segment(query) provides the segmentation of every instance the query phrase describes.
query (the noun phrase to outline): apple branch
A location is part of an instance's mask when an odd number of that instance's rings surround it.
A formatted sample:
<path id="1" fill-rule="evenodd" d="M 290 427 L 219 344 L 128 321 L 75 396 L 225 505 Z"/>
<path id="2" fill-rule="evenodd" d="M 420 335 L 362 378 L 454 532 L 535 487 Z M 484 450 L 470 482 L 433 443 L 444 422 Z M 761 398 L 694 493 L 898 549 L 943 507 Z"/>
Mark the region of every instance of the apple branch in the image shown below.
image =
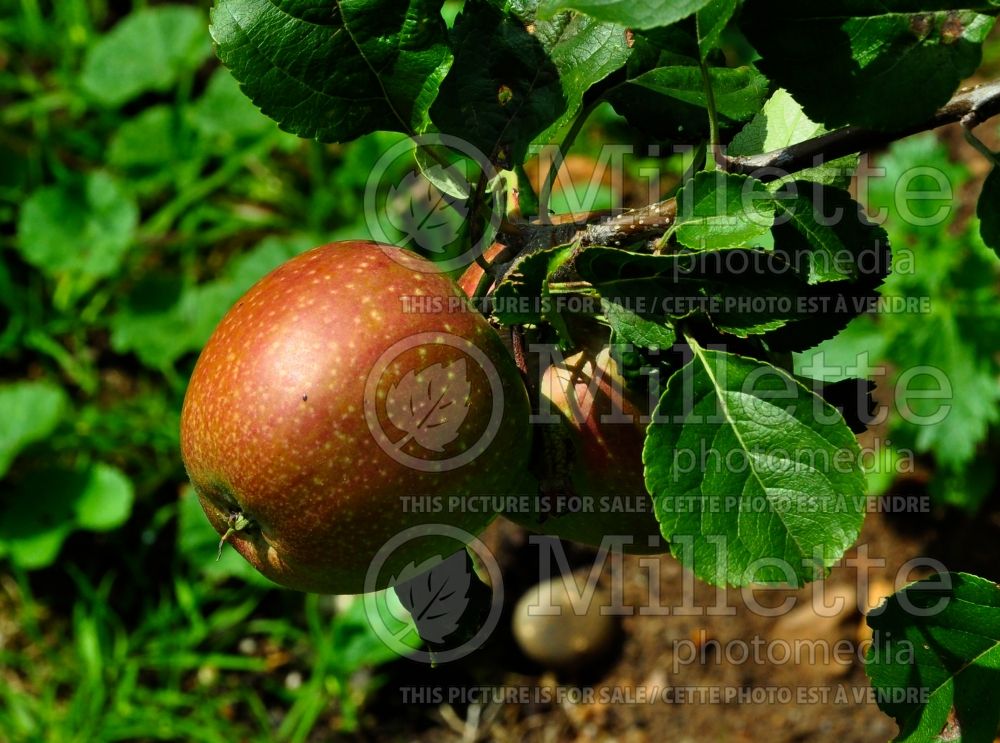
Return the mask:
<path id="1" fill-rule="evenodd" d="M 935 113 L 931 119 L 903 130 L 885 132 L 852 127 L 844 128 L 776 151 L 755 156 L 726 158 L 725 169 L 730 172 L 752 175 L 766 181 L 856 153 L 878 149 L 900 139 L 949 124 L 959 122 L 970 129 L 1000 113 L 1000 79 L 974 88 L 963 90 Z"/>
<path id="2" fill-rule="evenodd" d="M 853 154 L 875 150 L 919 132 L 932 130 L 948 124 L 961 123 L 967 129 L 971 129 L 1000 113 L 1000 79 L 978 86 L 962 90 L 928 120 L 902 130 L 882 131 L 848 127 L 777 150 L 759 155 L 739 157 L 722 156 L 719 165 L 724 171 L 752 176 L 764 181 L 770 181 Z M 615 246 L 658 237 L 669 227 L 676 215 L 676 202 L 671 198 L 581 227 L 574 236 L 583 245 Z"/>

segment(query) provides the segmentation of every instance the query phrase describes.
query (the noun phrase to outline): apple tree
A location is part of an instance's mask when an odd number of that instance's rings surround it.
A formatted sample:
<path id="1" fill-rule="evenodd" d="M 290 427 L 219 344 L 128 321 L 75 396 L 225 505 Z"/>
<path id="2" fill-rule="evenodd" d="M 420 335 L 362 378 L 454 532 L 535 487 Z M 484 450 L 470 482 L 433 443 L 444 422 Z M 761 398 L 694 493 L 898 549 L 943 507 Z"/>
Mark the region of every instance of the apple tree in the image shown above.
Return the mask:
<path id="1" fill-rule="evenodd" d="M 454 228 L 412 232 L 399 242 L 445 263 L 482 316 L 453 333 L 465 338 L 490 330 L 481 344 L 498 364 L 517 363 L 503 374 L 507 402 L 520 407 L 525 384 L 535 423 L 521 410 L 505 430 L 510 489 L 539 496 L 619 486 L 650 506 L 650 516 L 626 528 L 654 549 L 669 550 L 701 579 L 717 585 L 800 584 L 822 578 L 860 536 L 866 492 L 856 436 L 870 420 L 870 385 L 863 379 L 817 380 L 798 374 L 790 358 L 840 334 L 853 319 L 877 310 L 880 287 L 893 268 L 888 234 L 867 215 L 850 184 L 861 155 L 920 132 L 954 124 L 990 164 L 977 211 L 983 243 L 1000 253 L 1000 159 L 973 131 L 1000 111 L 1000 80 L 963 86 L 976 72 L 1000 6 L 998 0 L 653 0 L 467 0 L 458 12 L 442 13 L 443 0 L 361 0 L 351 3 L 286 0 L 215 0 L 211 29 L 218 54 L 251 100 L 286 131 L 325 142 L 347 142 L 376 131 L 402 132 L 424 183 L 407 185 L 439 196 L 420 224 L 439 218 Z M 910 585 L 869 620 L 875 634 L 868 668 L 881 705 L 900 725 L 902 740 L 932 740 L 951 730 L 969 741 L 992 741 L 1000 719 L 995 679 L 1000 669 L 1000 598 L 994 585 L 972 575 L 948 574 L 945 586 Z M 651 157 L 681 154 L 687 167 L 680 181 L 630 208 L 555 215 L 551 207 L 559 169 L 589 116 L 601 105 L 610 105 L 636 141 L 654 144 Z M 331 297 L 315 321 L 333 339 L 364 340 L 345 331 L 366 296 L 420 294 L 420 271 L 358 274 L 347 262 L 332 269 Z M 280 474 L 289 492 L 300 486 L 280 457 L 303 454 L 291 441 L 276 442 L 234 425 L 222 447 L 241 447 L 239 473 Z M 591 378 L 618 379 L 618 401 L 641 399 L 642 426 L 613 431 L 596 399 L 616 392 L 585 390 Z M 267 327 L 268 308 L 258 306 L 239 327 L 239 343 L 261 354 L 269 337 L 294 357 L 297 325 L 290 321 L 277 336 Z M 337 517 L 307 498 L 290 522 L 307 535 L 303 554 L 316 554 L 336 530 L 323 520 Z M 558 509 L 511 516 L 535 528 L 592 542 L 617 527 L 593 521 L 561 528 Z M 212 368 L 234 386 L 242 359 L 212 340 Z M 922 651 L 904 668 L 882 652 L 890 638 L 909 637 Z M 278 576 L 287 564 L 251 539 L 240 551 Z M 240 514 L 222 494 L 212 520 L 230 539 Z M 226 413 L 224 384 L 208 393 L 202 428 Z M 224 451 L 206 475 L 193 442 L 185 457 L 196 483 L 226 467 Z M 425 475 L 393 473 L 395 489 L 426 489 Z M 952 602 L 932 616 L 904 608 L 944 597 Z M 277 304 L 313 295 L 305 284 L 290 283 Z M 416 332 L 442 330 L 448 318 L 429 314 Z M 912 687 L 931 688 L 929 697 L 916 700 L 888 693 Z M 372 349 L 351 347 L 347 365 L 369 363 Z M 306 588 L 360 585 L 302 578 L 292 582 Z M 394 193 L 373 187 L 369 206 L 379 210 Z M 337 480 L 341 471 L 328 466 L 298 474 Z M 571 424 L 560 428 L 538 422 L 553 409 Z M 272 504 L 258 519 L 265 530 L 282 515 Z M 482 469 L 492 479 L 504 456 L 497 453 Z M 372 336 L 381 337 L 389 322 L 373 316 Z M 547 344 L 560 354 L 532 359 L 533 350 Z M 315 399 L 304 388 L 294 416 Z M 274 371 L 276 380 L 295 380 L 293 368 Z M 335 552 L 347 560 L 354 546 L 337 543 Z M 451 297 L 458 290 L 438 285 L 431 293 Z M 533 439 L 532 461 L 517 447 Z M 347 459 L 365 457 L 351 440 Z M 498 334 L 512 351 L 502 362 Z M 455 477 L 442 492 L 466 487 Z"/>

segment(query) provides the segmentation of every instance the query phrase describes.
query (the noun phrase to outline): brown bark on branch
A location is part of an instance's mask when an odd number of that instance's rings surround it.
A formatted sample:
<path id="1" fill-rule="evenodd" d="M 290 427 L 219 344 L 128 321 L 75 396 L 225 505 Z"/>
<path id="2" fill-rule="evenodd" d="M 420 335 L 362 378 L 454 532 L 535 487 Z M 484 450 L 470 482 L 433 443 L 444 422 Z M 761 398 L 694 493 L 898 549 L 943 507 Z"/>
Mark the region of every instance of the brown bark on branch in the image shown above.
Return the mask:
<path id="1" fill-rule="evenodd" d="M 853 154 L 875 150 L 917 133 L 960 122 L 969 130 L 1000 113 L 1000 79 L 973 88 L 963 89 L 928 120 L 902 130 L 880 131 L 848 127 L 772 152 L 746 157 L 725 157 L 719 166 L 728 172 L 754 176 L 764 181 L 770 181 Z M 667 199 L 581 228 L 575 235 L 582 245 L 598 245 L 613 246 L 658 238 L 669 227 L 676 215 L 676 202 L 672 199 Z"/>
<path id="2" fill-rule="evenodd" d="M 773 152 L 755 156 L 725 158 L 722 167 L 729 172 L 753 175 L 761 180 L 768 181 L 856 153 L 875 150 L 914 134 L 958 122 L 970 129 L 1000 113 L 1000 79 L 974 88 L 963 90 L 937 111 L 931 119 L 905 129 L 887 132 L 848 127 Z"/>

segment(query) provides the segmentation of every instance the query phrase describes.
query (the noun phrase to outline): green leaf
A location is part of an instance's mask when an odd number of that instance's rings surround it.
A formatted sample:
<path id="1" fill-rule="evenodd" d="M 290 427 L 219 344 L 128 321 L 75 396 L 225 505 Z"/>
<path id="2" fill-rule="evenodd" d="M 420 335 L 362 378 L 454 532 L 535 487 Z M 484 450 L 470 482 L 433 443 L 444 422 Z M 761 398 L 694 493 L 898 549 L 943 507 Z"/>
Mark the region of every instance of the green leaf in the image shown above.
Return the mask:
<path id="1" fill-rule="evenodd" d="M 730 174 L 720 171 L 698 173 L 677 192 L 677 215 L 674 227 L 677 240 L 687 247 L 698 249 L 715 249 L 751 246 L 759 238 L 768 232 L 774 222 L 775 204 L 770 193 L 762 182 L 746 176 Z"/>
<path id="2" fill-rule="evenodd" d="M 535 138 L 567 116 L 570 108 L 559 71 L 540 38 L 528 32 L 520 21 L 482 0 L 469 0 L 456 20 L 453 36 L 455 63 L 441 87 L 440 93 L 431 110 L 431 119 L 441 132 L 463 138 L 504 169 L 524 162 L 528 146 Z M 564 41 L 565 64 L 588 45 L 577 47 Z M 577 83 L 582 85 L 586 77 L 581 77 Z"/>
<path id="3" fill-rule="evenodd" d="M 414 145 L 413 156 L 422 176 L 432 183 L 441 193 L 460 201 L 469 199 L 472 194 L 472 186 L 478 179 L 481 169 L 475 161 L 442 144 L 424 142 Z"/>
<path id="4" fill-rule="evenodd" d="M 764 103 L 763 107 L 730 142 L 727 154 L 734 156 L 751 156 L 782 149 L 826 133 L 826 128 L 808 118 L 802 108 L 785 89 L 779 89 Z M 858 156 L 849 156 L 797 173 L 794 178 L 847 188 L 850 184 L 850 174 L 857 168 Z"/>
<path id="5" fill-rule="evenodd" d="M 602 299 L 602 309 L 608 323 L 615 332 L 617 343 L 630 344 L 642 348 L 670 349 L 676 341 L 676 333 L 665 317 L 650 319 L 636 312 L 631 308 L 613 301 Z"/>
<path id="6" fill-rule="evenodd" d="M 138 222 L 139 210 L 131 196 L 120 183 L 106 173 L 94 170 L 82 180 L 41 188 L 32 193 L 22 208 L 18 225 L 18 247 L 26 260 L 51 277 L 67 276 L 84 291 L 96 280 L 116 273 L 133 239 Z"/>
<path id="7" fill-rule="evenodd" d="M 99 462 L 90 469 L 86 486 L 78 497 L 76 504 L 77 523 L 81 528 L 93 531 L 109 531 L 119 527 L 126 522 L 131 513 L 134 501 L 134 489 L 132 483 L 125 474 L 116 468 Z"/>
<path id="8" fill-rule="evenodd" d="M 958 192 L 969 177 L 968 169 L 952 161 L 947 147 L 931 132 L 896 142 L 875 162 L 885 176 L 869 179 L 867 209 L 882 221 L 891 241 L 899 250 L 900 269 L 889 276 L 885 288 L 886 294 L 917 299 L 921 297 L 944 298 L 961 285 L 968 309 L 981 304 L 972 299 L 987 294 L 986 286 L 996 274 L 996 259 L 988 249 L 976 250 L 981 244 L 979 236 L 970 230 L 965 235 L 956 235 L 946 226 L 958 216 Z M 883 317 L 884 330 L 889 337 L 897 332 L 910 333 L 904 316 L 892 314 Z M 988 294 L 995 298 L 995 289 L 989 289 Z"/>
<path id="9" fill-rule="evenodd" d="M 672 97 L 654 93 L 648 89 L 631 83 L 626 83 L 610 90 L 605 97 L 617 113 L 623 117 L 631 128 L 657 140 L 679 144 L 695 141 L 708 136 L 708 119 L 704 109 Z"/>
<path id="10" fill-rule="evenodd" d="M 710 0 L 642 0 L 638 3 L 627 0 L 544 0 L 539 6 L 539 16 L 548 18 L 560 10 L 574 9 L 598 19 L 621 24 L 636 29 L 648 29 L 673 24 L 691 15 L 709 4 Z"/>
<path id="11" fill-rule="evenodd" d="M 959 482 L 947 472 L 968 472 L 988 431 L 1000 418 L 1000 367 L 995 354 L 1000 333 L 1000 309 L 995 298 L 1000 269 L 995 253 L 984 245 L 974 219 L 959 233 L 948 226 L 957 216 L 957 196 L 969 176 L 966 168 L 950 160 L 948 149 L 931 133 L 895 143 L 876 164 L 885 169 L 885 177 L 874 179 L 868 192 L 871 211 L 886 216 L 884 225 L 896 247 L 898 268 L 888 278 L 882 292 L 890 299 L 918 309 L 881 313 L 878 328 L 885 342 L 885 357 L 899 371 L 892 380 L 900 399 L 889 422 L 895 443 L 922 452 L 932 452 L 944 477 L 934 488 L 947 502 L 955 502 Z M 972 488 L 964 501 L 976 501 Z"/>
<path id="12" fill-rule="evenodd" d="M 797 180 L 784 186 L 776 192 L 777 219 L 773 232 L 776 252 L 784 253 L 809 284 L 839 281 L 863 282 L 870 287 L 879 286 L 890 272 L 891 256 L 887 235 L 884 230 L 868 221 L 860 204 L 854 200 L 847 191 L 806 181 Z"/>
<path id="13" fill-rule="evenodd" d="M 770 350 L 781 352 L 803 352 L 834 337 L 845 329 L 852 320 L 866 313 L 875 311 L 879 297 L 878 289 L 843 281 L 808 286 L 801 292 L 800 309 L 793 321 L 788 322 L 766 334 L 763 339 Z"/>
<path id="14" fill-rule="evenodd" d="M 350 673 L 362 668 L 371 668 L 400 658 L 398 648 L 402 646 L 417 649 L 423 645 L 411 615 L 401 603 L 394 589 L 390 588 L 362 596 L 354 595 L 347 607 L 333 617 L 333 645 L 339 649 L 336 655 L 338 666 Z M 394 647 L 387 643 L 372 628 L 372 621 L 380 621 L 401 644 Z M 369 611 L 374 611 L 376 619 L 369 615 Z"/>
<path id="15" fill-rule="evenodd" d="M 546 294 L 547 279 L 573 256 L 574 245 L 564 245 L 535 252 L 519 259 L 517 263 L 508 271 L 493 293 L 494 315 L 502 324 L 507 325 L 543 322 L 550 318 L 552 307 Z"/>
<path id="16" fill-rule="evenodd" d="M 896 376 L 898 417 L 895 427 L 908 429 L 913 435 L 915 448 L 920 452 L 933 451 L 940 465 L 955 468 L 964 467 L 975 455 L 978 444 L 985 439 L 990 425 L 1000 421 L 1000 371 L 989 353 L 980 352 L 977 341 L 980 335 L 995 351 L 998 323 L 995 319 L 991 326 L 981 322 L 964 323 L 959 315 L 960 307 L 952 307 L 939 300 L 931 304 L 931 312 L 920 315 L 918 321 L 908 323 L 905 330 L 891 340 L 888 355 L 906 376 L 905 385 L 899 386 L 900 376 Z"/>
<path id="17" fill-rule="evenodd" d="M 287 236 L 266 238 L 250 251 L 236 257 L 227 265 L 222 279 L 234 282 L 236 292 L 244 293 L 256 282 L 291 258 L 313 247 L 316 243 L 316 238 L 306 234 L 296 234 Z"/>
<path id="18" fill-rule="evenodd" d="M 948 148 L 932 131 L 892 143 L 888 151 L 875 161 L 878 168 L 884 169 L 884 176 L 868 179 L 868 211 L 882 216 L 891 242 L 895 245 L 919 243 L 923 262 L 914 278 L 922 281 L 948 272 L 946 265 L 958 258 L 958 252 L 948 242 L 948 230 L 942 228 L 958 214 L 958 191 L 969 176 L 967 167 L 952 161 Z"/>
<path id="19" fill-rule="evenodd" d="M 574 265 L 580 276 L 597 288 L 603 299 L 622 305 L 644 318 L 655 321 L 661 318 L 682 318 L 694 314 L 706 315 L 721 331 L 744 337 L 777 329 L 797 316 L 796 299 L 806 286 L 779 256 L 760 250 L 737 249 L 668 255 L 651 255 L 600 247 L 589 247 L 576 257 Z M 759 307 L 753 304 L 754 299 L 766 298 Z M 788 306 L 779 308 L 774 300 L 780 299 Z"/>
<path id="20" fill-rule="evenodd" d="M 760 110 L 768 91 L 768 80 L 753 67 L 744 66 L 738 68 L 712 67 L 708 69 L 717 111 L 723 115 L 736 120 L 747 119 Z M 708 105 L 701 70 L 694 65 L 675 65 L 655 68 L 632 79 L 631 83 L 663 95 L 704 108 Z"/>
<path id="21" fill-rule="evenodd" d="M 557 143 L 556 136 L 579 112 L 586 92 L 593 86 L 624 66 L 631 52 L 626 39 L 626 30 L 624 26 L 599 21 L 586 15 L 563 12 L 549 21 L 536 21 L 534 34 L 539 40 L 559 73 L 565 104 L 565 112 L 534 139 L 534 143 L 542 145 Z"/>
<path id="22" fill-rule="evenodd" d="M 134 352 L 145 365 L 155 369 L 166 369 L 184 355 L 198 350 L 203 346 L 224 314 L 257 280 L 308 246 L 294 240 L 286 241 L 271 239 L 263 242 L 252 251 L 232 261 L 227 267 L 224 275 L 215 281 L 193 286 L 164 274 L 155 274 L 145 277 L 126 298 L 111 320 L 111 345 L 119 353 Z"/>
<path id="23" fill-rule="evenodd" d="M 823 381 L 836 382 L 848 376 L 870 377 L 878 362 L 883 361 L 886 342 L 884 334 L 868 315 L 854 319 L 838 336 L 795 356 L 795 372 Z"/>
<path id="24" fill-rule="evenodd" d="M 977 208 L 977 215 L 980 220 L 980 233 L 985 244 L 996 252 L 1000 258 L 1000 166 L 995 166 L 984 182 Z"/>
<path id="25" fill-rule="evenodd" d="M 657 67 L 684 66 L 700 67 L 699 58 L 699 45 L 696 24 L 692 22 L 678 24 L 671 26 L 636 31 L 632 37 L 633 51 L 628 63 L 628 78 L 634 78 Z"/>
<path id="26" fill-rule="evenodd" d="M 993 26 L 994 18 L 969 10 L 955 9 L 962 4 L 949 0 L 870 2 L 847 0 L 808 4 L 795 0 L 748 0 L 739 24 L 762 57 L 757 64 L 767 76 L 791 92 L 812 119 L 833 129 L 850 124 L 885 130 L 901 129 L 929 119 L 952 95 L 962 80 L 976 71 L 981 59 L 981 46 Z M 983 3 L 968 3 L 973 8 Z"/>
<path id="27" fill-rule="evenodd" d="M 902 461 L 900 454 L 893 446 L 881 446 L 875 453 L 874 457 L 870 460 L 865 460 L 866 491 L 871 496 L 879 497 L 885 495 L 895 480 Z M 933 481 L 937 480 L 938 475 L 936 473 Z"/>
<path id="28" fill-rule="evenodd" d="M 20 382 L 0 387 L 0 453 L 0 480 L 4 477 L 14 459 L 23 449 L 31 444 L 45 439 L 55 430 L 66 408 L 67 398 L 62 389 L 48 382 Z"/>
<path id="29" fill-rule="evenodd" d="M 108 154 L 109 163 L 119 168 L 130 169 L 163 168 L 181 158 L 182 148 L 177 110 L 166 104 L 147 108 L 134 118 L 124 121 L 114 135 L 110 143 Z"/>
<path id="30" fill-rule="evenodd" d="M 606 91 L 604 97 L 633 128 L 655 139 L 689 144 L 708 134 L 708 117 L 703 105 L 692 104 L 673 96 L 656 93 L 633 82 L 625 82 Z M 698 41 L 692 24 L 686 23 L 634 33 L 632 39 L 633 49 L 627 64 L 626 77 L 630 81 L 660 67 L 685 66 L 699 70 L 699 54 Z M 720 115 L 720 126 L 727 128 L 730 119 Z"/>
<path id="31" fill-rule="evenodd" d="M 119 106 L 147 91 L 165 91 L 171 88 L 182 75 L 194 72 L 211 53 L 210 39 L 205 30 L 205 20 L 203 12 L 193 7 L 171 5 L 137 10 L 130 14 L 109 33 L 97 41 L 87 52 L 80 83 L 92 97 L 104 105 L 114 107 Z"/>
<path id="32" fill-rule="evenodd" d="M 601 247 L 589 247 L 575 258 L 574 267 L 582 278 L 594 285 L 604 299 L 635 307 L 640 315 L 681 318 L 691 314 L 705 314 L 720 331 L 742 337 L 763 334 L 772 351 L 802 351 L 835 336 L 851 319 L 868 310 L 876 295 L 872 289 L 849 282 L 835 282 L 809 286 L 783 254 L 771 251 L 738 248 L 667 255 L 651 255 Z"/>
<path id="33" fill-rule="evenodd" d="M 193 108 L 192 123 L 205 137 L 225 139 L 231 141 L 254 138 L 275 130 L 274 122 L 262 114 L 241 91 L 236 80 L 228 70 L 221 68 L 212 75 L 203 95 L 198 99 Z"/>
<path id="34" fill-rule="evenodd" d="M 26 569 L 42 568 L 54 563 L 65 538 L 77 528 L 102 531 L 120 526 L 130 516 L 134 495 L 131 482 L 118 469 L 99 463 L 87 468 L 67 469 L 56 467 L 32 471 L 18 481 L 14 487 L 0 495 L 0 539 L 15 562 Z"/>
<path id="35" fill-rule="evenodd" d="M 812 310 L 801 313 L 795 321 L 767 335 L 766 341 L 772 350 L 802 351 L 835 336 L 856 316 L 875 310 L 880 287 L 891 268 L 892 257 L 885 231 L 869 222 L 861 208 L 844 190 L 813 183 L 796 181 L 784 185 L 777 192 L 778 215 L 773 230 L 775 254 L 783 257 L 806 282 L 809 290 L 802 293 Z"/>
<path id="36" fill-rule="evenodd" d="M 302 137 L 337 142 L 348 141 L 378 129 L 421 134 L 429 124 L 428 112 L 452 62 L 444 21 L 440 15 L 442 0 L 369 0 L 353 3 L 317 3 L 310 0 L 217 0 L 211 14 L 212 32 L 220 59 L 229 67 L 249 98 L 284 129 Z"/>
<path id="37" fill-rule="evenodd" d="M 827 131 L 823 126 L 810 120 L 798 103 L 785 89 L 778 89 L 764 104 L 762 109 L 738 132 L 730 143 L 728 154 L 736 156 L 756 155 L 787 147 L 820 135 Z"/>
<path id="38" fill-rule="evenodd" d="M 858 537 L 864 514 L 865 479 L 859 464 L 860 448 L 838 412 L 781 370 L 757 360 L 694 346 L 692 360 L 670 378 L 648 430 L 643 455 L 646 485 L 654 500 L 657 519 L 674 555 L 701 578 L 713 584 L 788 583 L 795 585 L 821 577 Z"/>
<path id="39" fill-rule="evenodd" d="M 222 317 L 244 292 L 239 286 L 224 280 L 182 289 L 174 302 L 168 300 L 174 290 L 169 284 L 153 279 L 139 285 L 122 312 L 116 314 L 112 321 L 112 346 L 119 353 L 133 351 L 144 364 L 155 369 L 166 369 L 184 354 L 196 351 L 203 346 Z"/>
<path id="40" fill-rule="evenodd" d="M 697 34 L 701 60 L 705 61 L 709 53 L 719 46 L 721 35 L 737 9 L 738 0 L 712 0 L 696 13 Z"/>
<path id="41" fill-rule="evenodd" d="M 946 573 L 911 584 L 888 599 L 885 604 L 869 613 L 867 622 L 873 631 L 872 645 L 868 653 L 866 669 L 876 693 L 878 707 L 895 719 L 900 729 L 895 741 L 924 742 L 959 739 L 965 743 L 993 742 L 1000 722 L 1000 624 L 1000 586 L 991 581 L 964 573 Z"/>
<path id="42" fill-rule="evenodd" d="M 118 353 L 134 352 L 145 365 L 157 369 L 165 369 L 185 353 L 196 349 L 187 322 L 191 316 L 182 310 L 185 291 L 182 281 L 164 276 L 148 276 L 139 282 L 111 319 L 111 346 Z"/>
<path id="43" fill-rule="evenodd" d="M 21 568 L 28 570 L 40 569 L 52 565 L 57 559 L 63 543 L 72 530 L 68 523 L 59 524 L 40 530 L 21 533 L 17 530 L 19 525 L 15 523 L 0 526 L 0 544 L 5 555 Z M 0 512 L 4 511 L 0 505 Z"/>
<path id="44" fill-rule="evenodd" d="M 801 384 L 841 412 L 848 427 L 855 434 L 865 433 L 874 415 L 874 402 L 872 398 L 874 383 L 866 379 L 848 377 L 832 382 L 826 382 L 808 377 L 793 375 Z"/>
<path id="45" fill-rule="evenodd" d="M 935 503 L 962 509 L 971 514 L 975 514 L 994 491 L 996 480 L 996 466 L 991 457 L 979 456 L 966 465 L 958 468 L 952 468 L 941 465 L 936 467 L 928 488 L 931 497 Z"/>

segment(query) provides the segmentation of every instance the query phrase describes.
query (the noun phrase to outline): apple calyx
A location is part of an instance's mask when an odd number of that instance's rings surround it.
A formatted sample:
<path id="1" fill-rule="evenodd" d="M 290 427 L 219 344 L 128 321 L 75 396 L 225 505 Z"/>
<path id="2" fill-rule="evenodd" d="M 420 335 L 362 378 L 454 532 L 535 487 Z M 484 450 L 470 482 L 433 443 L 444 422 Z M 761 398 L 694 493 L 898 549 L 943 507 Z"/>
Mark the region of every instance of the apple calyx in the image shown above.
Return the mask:
<path id="1" fill-rule="evenodd" d="M 254 522 L 241 512 L 231 512 L 227 518 L 228 529 L 221 537 L 218 547 L 217 562 L 221 559 L 223 548 L 229 538 L 234 534 L 251 526 Z"/>

